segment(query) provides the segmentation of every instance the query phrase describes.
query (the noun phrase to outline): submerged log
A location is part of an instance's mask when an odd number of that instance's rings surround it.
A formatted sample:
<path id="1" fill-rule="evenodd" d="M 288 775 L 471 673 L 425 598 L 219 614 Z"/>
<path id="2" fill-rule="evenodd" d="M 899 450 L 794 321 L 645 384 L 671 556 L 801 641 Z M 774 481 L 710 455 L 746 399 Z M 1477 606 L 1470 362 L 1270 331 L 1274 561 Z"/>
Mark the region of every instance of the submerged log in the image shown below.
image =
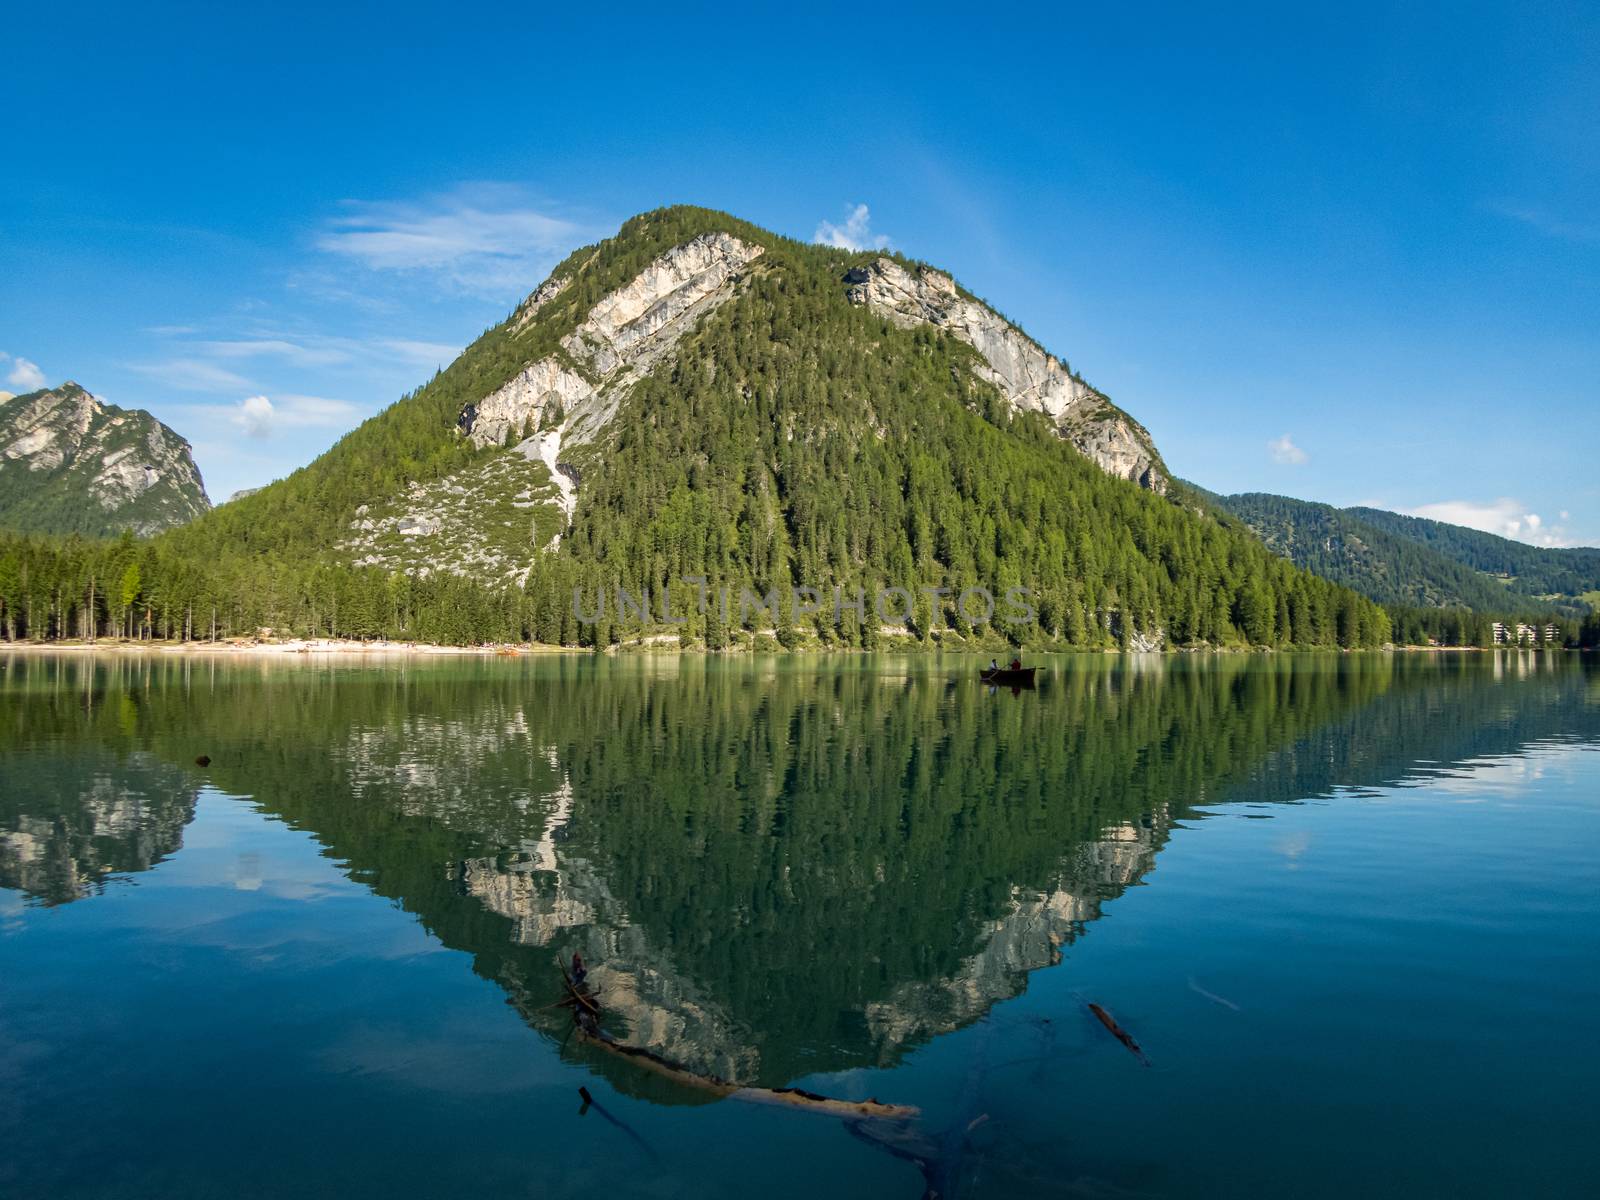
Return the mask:
<path id="1" fill-rule="evenodd" d="M 1134 1038 L 1122 1028 L 1112 1016 L 1099 1004 L 1091 1002 L 1087 1005 L 1091 1011 L 1109 1031 L 1147 1067 L 1151 1065 L 1150 1061 Z"/>

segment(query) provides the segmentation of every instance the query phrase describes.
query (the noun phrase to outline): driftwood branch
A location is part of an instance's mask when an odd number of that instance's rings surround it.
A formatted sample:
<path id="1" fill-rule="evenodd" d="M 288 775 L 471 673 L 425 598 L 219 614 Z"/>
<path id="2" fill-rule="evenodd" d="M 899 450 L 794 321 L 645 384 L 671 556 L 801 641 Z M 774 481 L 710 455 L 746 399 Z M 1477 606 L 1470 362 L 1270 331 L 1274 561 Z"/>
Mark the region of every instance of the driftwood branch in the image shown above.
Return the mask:
<path id="1" fill-rule="evenodd" d="M 595 996 L 569 973 L 566 967 L 558 958 L 557 964 L 561 971 L 568 996 L 561 1004 L 571 1003 L 575 1009 L 580 1008 L 587 1011 L 591 1016 L 598 1018 L 600 1010 Z M 581 969 L 581 960 L 575 954 L 573 963 Z"/>
<path id="2" fill-rule="evenodd" d="M 626 1045 L 579 1020 L 579 1039 L 684 1086 L 715 1095 L 751 1103 L 771 1104 L 850 1119 L 868 1118 L 894 1120 L 904 1120 L 920 1115 L 920 1110 L 914 1106 L 887 1104 L 875 1099 L 856 1101 L 828 1097 L 799 1088 L 770 1088 L 742 1085 L 713 1075 L 700 1073 L 642 1047 Z"/>

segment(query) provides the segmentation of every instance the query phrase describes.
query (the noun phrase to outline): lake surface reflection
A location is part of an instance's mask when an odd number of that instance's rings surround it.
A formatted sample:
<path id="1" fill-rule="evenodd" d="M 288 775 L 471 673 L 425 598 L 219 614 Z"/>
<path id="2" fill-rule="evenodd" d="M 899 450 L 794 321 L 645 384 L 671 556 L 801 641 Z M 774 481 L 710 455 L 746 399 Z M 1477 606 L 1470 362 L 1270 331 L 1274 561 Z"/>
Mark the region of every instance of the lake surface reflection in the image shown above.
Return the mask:
<path id="1" fill-rule="evenodd" d="M 349 663 L 11 654 L 0 661 L 0 1191 L 5 1196 L 418 1195 L 469 1186 L 518 1195 L 1084 1195 L 1582 1195 L 1600 1180 L 1587 1117 L 1600 1051 L 1600 668 L 1576 655 L 1068 657 L 1048 661 L 1034 693 L 983 689 L 966 660 L 928 657 L 454 659 Z M 920 1120 L 870 1126 L 708 1097 L 575 1038 L 556 962 L 581 952 L 617 1038 L 732 1081 L 918 1105 Z M 1146 1068 L 1089 1013 L 1089 1001 L 1109 1009 L 1149 1056 Z"/>

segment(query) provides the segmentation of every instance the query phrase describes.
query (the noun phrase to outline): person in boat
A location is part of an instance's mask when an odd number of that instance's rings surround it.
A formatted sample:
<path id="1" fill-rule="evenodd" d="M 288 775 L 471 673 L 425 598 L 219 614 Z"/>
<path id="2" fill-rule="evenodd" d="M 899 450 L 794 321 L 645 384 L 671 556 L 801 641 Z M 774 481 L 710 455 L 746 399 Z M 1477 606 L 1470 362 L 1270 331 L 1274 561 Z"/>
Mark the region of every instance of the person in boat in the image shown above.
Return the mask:
<path id="1" fill-rule="evenodd" d="M 1012 671 L 1019 671 L 1023 667 L 1019 657 L 1014 657 L 1008 669 Z"/>
<path id="2" fill-rule="evenodd" d="M 997 659 L 992 658 L 988 671 L 990 673 L 994 673 L 1000 669 L 998 664 Z"/>

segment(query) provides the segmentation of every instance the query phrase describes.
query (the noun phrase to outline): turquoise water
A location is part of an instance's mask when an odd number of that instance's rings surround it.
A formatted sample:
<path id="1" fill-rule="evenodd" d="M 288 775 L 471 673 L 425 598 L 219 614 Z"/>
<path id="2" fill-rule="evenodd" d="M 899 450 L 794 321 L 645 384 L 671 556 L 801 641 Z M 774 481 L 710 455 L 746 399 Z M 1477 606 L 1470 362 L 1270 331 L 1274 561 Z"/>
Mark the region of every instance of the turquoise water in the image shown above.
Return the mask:
<path id="1" fill-rule="evenodd" d="M 0 655 L 0 1197 L 416 1196 L 478 1191 L 520 1196 L 1087 1196 L 1579 1196 L 1600 1184 L 1592 1092 L 1600 1045 L 1600 664 L 1570 655 L 1420 655 L 1050 659 L 1035 692 L 988 691 L 953 658 L 442 659 L 405 664 Z M 575 1038 L 555 961 L 577 950 L 589 961 L 609 1032 L 705 1074 L 919 1107 L 914 1121 L 867 1123 L 706 1095 Z M 1143 1048 L 1145 1066 L 1088 1011 L 1101 1004 Z"/>

